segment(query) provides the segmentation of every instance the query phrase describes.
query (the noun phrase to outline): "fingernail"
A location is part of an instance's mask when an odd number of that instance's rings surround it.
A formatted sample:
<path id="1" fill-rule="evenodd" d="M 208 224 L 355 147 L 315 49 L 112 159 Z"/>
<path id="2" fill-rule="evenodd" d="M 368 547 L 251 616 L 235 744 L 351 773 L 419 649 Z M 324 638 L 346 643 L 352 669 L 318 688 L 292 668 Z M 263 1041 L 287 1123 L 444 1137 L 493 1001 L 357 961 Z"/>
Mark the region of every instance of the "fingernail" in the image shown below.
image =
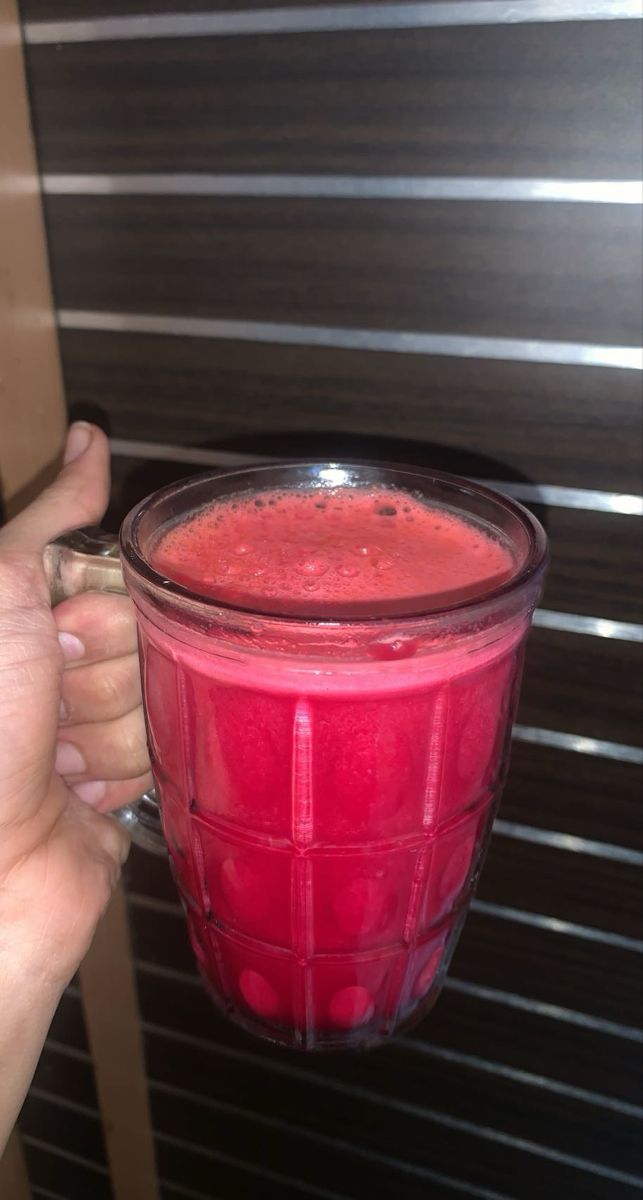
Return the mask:
<path id="1" fill-rule="evenodd" d="M 85 653 L 85 647 L 81 640 L 71 633 L 65 632 L 58 632 L 58 638 L 65 661 L 71 661 L 79 659 L 83 657 Z"/>
<path id="2" fill-rule="evenodd" d="M 86 450 L 90 443 L 92 434 L 91 427 L 87 422 L 79 421 L 71 425 L 67 437 L 64 455 L 64 465 L 67 465 L 81 456 Z"/>
<path id="3" fill-rule="evenodd" d="M 106 783 L 102 781 L 88 781 L 75 785 L 72 789 L 74 793 L 82 802 L 92 806 L 98 805 L 102 800 L 106 793 Z"/>
<path id="4" fill-rule="evenodd" d="M 55 762 L 55 771 L 62 776 L 80 774 L 86 770 L 86 764 L 83 756 L 78 748 L 70 742 L 59 740 L 57 744 Z"/>
<path id="5" fill-rule="evenodd" d="M 61 699 L 59 707 L 59 721 L 63 721 L 67 720 L 68 715 L 68 711 L 65 704 L 63 700 Z"/>

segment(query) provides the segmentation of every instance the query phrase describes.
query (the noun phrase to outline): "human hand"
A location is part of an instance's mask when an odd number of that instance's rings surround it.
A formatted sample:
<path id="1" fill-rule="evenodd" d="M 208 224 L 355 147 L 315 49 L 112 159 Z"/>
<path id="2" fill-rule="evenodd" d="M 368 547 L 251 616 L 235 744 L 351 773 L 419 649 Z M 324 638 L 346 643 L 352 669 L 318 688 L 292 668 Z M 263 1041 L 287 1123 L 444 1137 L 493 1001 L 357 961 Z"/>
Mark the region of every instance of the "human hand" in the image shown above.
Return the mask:
<path id="1" fill-rule="evenodd" d="M 0 913 L 0 1067 L 10 1031 L 15 994 L 22 1004 L 53 1008 L 90 945 L 94 930 L 116 883 L 128 849 L 128 838 L 116 821 L 101 814 L 127 803 L 151 785 L 143 722 L 133 609 L 127 597 L 84 593 L 51 610 L 42 556 L 45 544 L 69 529 L 97 523 L 106 508 L 109 485 L 108 441 L 98 428 L 79 422 L 69 433 L 63 470 L 51 487 L 0 532 Z"/>

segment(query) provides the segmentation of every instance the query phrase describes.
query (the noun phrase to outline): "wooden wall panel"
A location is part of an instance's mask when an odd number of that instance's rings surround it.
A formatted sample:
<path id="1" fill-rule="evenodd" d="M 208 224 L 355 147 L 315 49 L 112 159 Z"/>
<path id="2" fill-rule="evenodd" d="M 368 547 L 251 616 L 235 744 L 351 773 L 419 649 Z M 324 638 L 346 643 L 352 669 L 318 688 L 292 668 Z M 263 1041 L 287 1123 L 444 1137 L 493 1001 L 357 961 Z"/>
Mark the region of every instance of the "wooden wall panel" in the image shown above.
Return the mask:
<path id="1" fill-rule="evenodd" d="M 384 201 L 146 196 L 49 196 L 46 207 L 57 302 L 61 308 L 192 315 L 275 322 L 441 332 L 593 343 L 636 344 L 643 322 L 640 281 L 643 240 L 640 208 L 617 205 Z"/>
<path id="2" fill-rule="evenodd" d="M 274 456 L 338 453 L 413 461 L 480 476 L 632 492 L 640 491 L 642 453 L 640 434 L 640 377 L 637 371 L 500 362 L 270 345 L 204 339 L 64 330 L 61 342 L 68 400 L 73 410 L 98 415 L 114 436 L 196 446 L 213 446 Z M 140 472 L 172 472 L 172 466 L 140 464 Z M 613 533 L 621 545 L 624 535 L 612 520 Z M 601 551 L 612 554 L 600 533 Z M 612 586 L 615 604 L 621 589 Z M 565 555 L 574 551 L 566 538 Z"/>
<path id="3" fill-rule="evenodd" d="M 46 172 L 185 171 L 354 173 L 533 176 L 560 178 L 636 178 L 641 141 L 637 116 L 641 45 L 628 22 L 616 21 L 330 34 L 84 43 L 29 47 L 28 58 L 41 168 Z"/>
<path id="4" fill-rule="evenodd" d="M 53 1143 L 48 1143 L 43 1136 L 28 1137 L 24 1146 L 31 1180 L 38 1196 L 38 1189 L 42 1189 L 46 1197 L 47 1191 L 68 1200 L 112 1200 L 111 1187 L 106 1169 L 96 1168 L 88 1159 L 62 1150 Z M 48 1111 L 42 1122 L 44 1124 L 50 1115 Z"/>
<path id="5" fill-rule="evenodd" d="M 501 806 L 501 817 L 510 821 L 639 850 L 643 850 L 643 817 L 640 800 L 643 789 L 643 772 L 639 765 L 575 753 L 545 746 L 514 742 L 509 776 Z"/>
<path id="6" fill-rule="evenodd" d="M 465 1097 L 458 1115 L 475 1126 L 480 1115 L 475 1073 L 470 1066 L 412 1052 L 411 1047 L 402 1043 L 381 1051 L 379 1065 L 370 1057 L 360 1063 L 357 1074 L 347 1066 L 318 1064 L 290 1073 L 290 1086 L 281 1090 L 268 1117 L 265 1133 L 292 1150 L 290 1165 L 300 1177 L 324 1179 L 319 1167 L 325 1155 L 324 1134 L 318 1133 L 306 1114 L 312 1112 L 317 1087 L 324 1089 L 324 1105 L 329 1137 L 346 1148 L 327 1146 L 326 1183 L 332 1188 L 334 1172 L 333 1149 L 350 1161 L 352 1144 L 346 1138 L 347 1128 L 354 1132 L 355 1145 L 372 1151 L 375 1167 L 380 1153 L 397 1160 L 401 1187 L 406 1188 L 404 1164 L 412 1176 L 413 1168 L 458 1170 L 451 1151 L 448 1160 L 441 1159 L 441 1130 L 430 1114 L 434 1095 Z M 267 1074 L 261 1056 L 247 1062 L 245 1081 L 236 1062 L 213 1057 L 214 1074 L 203 1072 L 202 1102 L 189 1090 L 203 1053 L 198 1046 L 173 1043 L 158 1033 L 149 1033 L 147 1042 L 151 1076 L 161 1085 L 152 1089 L 160 1128 L 183 1128 L 183 1136 L 195 1138 L 200 1121 L 216 1119 L 222 1122 L 230 1152 L 240 1148 L 239 1139 L 261 1133 L 261 1109 L 248 1098 L 262 1095 Z M 615 1170 L 636 1169 L 638 1128 L 635 1121 L 620 1121 L 613 1115 L 600 1114 L 569 1098 L 548 1098 L 534 1089 L 520 1111 L 514 1107 L 511 1081 L 488 1080 L 485 1089 L 488 1116 L 493 1112 L 501 1125 L 520 1137 L 539 1143 L 553 1116 L 558 1129 L 558 1149 L 573 1148 L 582 1158 L 590 1125 L 597 1149 Z M 395 1099 L 402 1081 L 408 1104 L 407 1121 L 392 1128 L 386 1107 L 376 1102 L 382 1073 L 389 1080 L 384 1094 Z M 473 1134 L 469 1152 L 477 1168 L 482 1164 L 490 1181 L 493 1177 L 493 1148 Z M 511 1174 L 524 1160 L 508 1152 L 505 1187 L 510 1184 Z M 551 1163 L 542 1165 L 540 1182 L 560 1183 Z M 381 1195 L 390 1196 L 394 1179 L 383 1174 Z M 369 1166 L 355 1153 L 353 1167 L 365 1176 Z M 288 1164 L 281 1158 L 280 1170 L 288 1171 Z M 271 1118 L 275 1120 L 275 1129 L 268 1127 Z M 358 1179 L 352 1186 L 358 1195 Z M 183 1106 L 182 1116 L 175 1110 Z"/>

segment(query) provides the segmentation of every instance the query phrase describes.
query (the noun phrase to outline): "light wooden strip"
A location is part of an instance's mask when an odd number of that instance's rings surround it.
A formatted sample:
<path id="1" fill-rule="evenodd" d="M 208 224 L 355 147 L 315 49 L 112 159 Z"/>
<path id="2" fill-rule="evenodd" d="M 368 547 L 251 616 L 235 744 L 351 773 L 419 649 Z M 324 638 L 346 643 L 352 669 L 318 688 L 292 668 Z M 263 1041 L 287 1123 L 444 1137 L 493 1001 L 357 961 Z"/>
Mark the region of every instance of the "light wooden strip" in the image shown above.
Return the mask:
<path id="1" fill-rule="evenodd" d="M 0 111 L 2 123 L 0 142 L 0 489 L 6 516 L 18 511 L 53 473 L 62 444 L 66 422 L 62 381 L 48 271 L 39 182 L 30 124 L 19 22 L 15 0 L 0 0 Z"/>
<path id="2" fill-rule="evenodd" d="M 81 994 L 88 1037 L 94 1063 L 97 1091 L 104 1127 L 107 1155 L 111 1173 L 114 1200 L 159 1200 L 145 1067 L 137 996 L 124 895 L 119 887 L 96 934 L 93 945 L 80 970 Z"/>
<path id="3" fill-rule="evenodd" d="M 32 1200 L 32 1193 L 20 1137 L 16 1127 L 10 1136 L 3 1156 L 0 1160 L 0 1196 L 9 1200 Z"/>

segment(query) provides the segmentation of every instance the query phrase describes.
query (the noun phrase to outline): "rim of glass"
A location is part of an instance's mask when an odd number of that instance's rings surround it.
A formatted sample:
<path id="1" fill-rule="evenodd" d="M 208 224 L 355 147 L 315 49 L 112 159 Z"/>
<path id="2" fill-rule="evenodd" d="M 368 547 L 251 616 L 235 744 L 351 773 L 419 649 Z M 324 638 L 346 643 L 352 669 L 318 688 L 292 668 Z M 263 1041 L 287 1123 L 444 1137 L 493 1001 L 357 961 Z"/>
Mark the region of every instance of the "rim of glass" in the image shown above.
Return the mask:
<path id="1" fill-rule="evenodd" d="M 217 610 L 279 622 L 287 621 L 301 626 L 378 625 L 465 614 L 510 595 L 529 583 L 546 565 L 548 554 L 547 536 L 539 520 L 518 501 L 486 486 L 457 475 L 430 468 L 378 460 L 331 461 L 301 459 L 210 470 L 181 478 L 151 493 L 136 504 L 125 517 L 120 530 L 121 553 L 130 568 L 165 597 L 172 597 L 209 610 Z M 527 538 L 528 548 L 523 562 L 515 574 L 501 584 L 473 597 L 437 606 L 427 604 L 429 597 L 418 596 L 418 610 L 396 614 L 394 610 L 385 613 L 350 615 L 308 615 L 264 609 L 260 605 L 240 604 L 204 595 L 170 579 L 152 567 L 140 546 L 138 534 L 141 521 L 153 503 L 159 503 L 176 493 L 204 483 L 209 479 L 216 480 L 257 477 L 257 490 L 261 489 L 261 474 L 290 468 L 352 470 L 365 469 L 391 471 L 422 479 L 425 483 L 432 480 L 451 487 L 463 494 L 479 497 L 500 508 L 519 522 Z"/>

